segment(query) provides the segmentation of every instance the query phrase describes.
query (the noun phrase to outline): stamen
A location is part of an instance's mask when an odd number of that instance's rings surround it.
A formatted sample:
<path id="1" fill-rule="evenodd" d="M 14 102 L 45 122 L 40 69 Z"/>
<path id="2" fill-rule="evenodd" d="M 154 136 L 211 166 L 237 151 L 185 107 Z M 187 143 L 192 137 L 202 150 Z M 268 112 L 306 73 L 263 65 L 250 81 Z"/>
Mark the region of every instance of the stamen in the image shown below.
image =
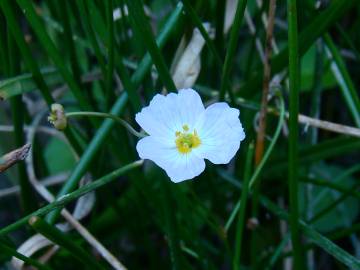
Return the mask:
<path id="1" fill-rule="evenodd" d="M 180 153 L 185 154 L 191 152 L 193 148 L 194 148 L 198 147 L 201 143 L 201 141 L 198 135 L 196 130 L 193 131 L 193 133 L 188 133 L 189 129 L 188 125 L 184 124 L 183 127 L 184 132 L 176 131 L 175 135 L 176 135 L 175 143 L 177 148 Z"/>
<path id="2" fill-rule="evenodd" d="M 189 131 L 189 128 L 187 124 L 186 124 L 184 125 L 183 126 L 183 130 L 185 131 Z"/>

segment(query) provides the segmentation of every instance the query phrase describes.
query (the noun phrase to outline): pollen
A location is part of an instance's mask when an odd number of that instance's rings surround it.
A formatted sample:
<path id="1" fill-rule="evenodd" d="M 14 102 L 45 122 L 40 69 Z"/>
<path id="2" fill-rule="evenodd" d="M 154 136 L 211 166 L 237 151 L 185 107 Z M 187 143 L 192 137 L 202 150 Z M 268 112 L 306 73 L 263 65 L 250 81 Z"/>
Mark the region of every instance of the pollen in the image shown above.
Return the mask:
<path id="1" fill-rule="evenodd" d="M 187 124 L 183 125 L 183 130 L 187 132 L 188 130 L 189 132 L 189 128 Z"/>
<path id="2" fill-rule="evenodd" d="M 192 133 L 188 132 L 190 130 L 189 129 L 188 125 L 183 125 L 183 132 L 178 131 L 177 130 L 175 134 L 176 136 L 175 143 L 178 150 L 181 154 L 186 154 L 192 151 L 192 149 L 197 148 L 201 143 L 201 141 L 195 129 Z"/>

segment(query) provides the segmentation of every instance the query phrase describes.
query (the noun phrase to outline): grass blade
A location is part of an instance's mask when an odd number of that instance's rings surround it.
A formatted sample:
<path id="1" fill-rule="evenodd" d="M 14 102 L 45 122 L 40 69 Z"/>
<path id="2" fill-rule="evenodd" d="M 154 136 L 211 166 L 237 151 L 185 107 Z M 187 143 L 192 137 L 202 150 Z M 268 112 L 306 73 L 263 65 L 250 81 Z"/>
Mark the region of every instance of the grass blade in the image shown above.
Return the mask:
<path id="1" fill-rule="evenodd" d="M 341 1 L 343 0 L 334 0 L 327 9 L 320 13 L 316 15 L 312 16 L 312 20 L 306 25 L 299 35 L 299 56 L 303 56 L 314 42 L 332 26 L 336 23 L 339 18 L 344 15 L 344 13 L 358 2 L 355 0 Z M 261 84 L 261 80 L 263 72 L 261 67 L 251 76 L 241 88 L 241 96 L 246 97 L 252 96 L 257 93 L 253 89 L 260 89 Z M 285 48 L 278 54 L 272 58 L 271 65 L 273 74 L 278 73 L 287 67 L 289 54 L 289 48 Z"/>
<path id="2" fill-rule="evenodd" d="M 311 227 L 304 222 L 300 220 L 298 220 L 299 227 L 303 230 L 306 235 L 310 238 L 312 242 L 326 251 L 331 255 L 347 266 L 352 269 L 358 269 L 360 266 L 360 260 L 351 255 L 324 236 L 319 233 Z M 279 217 L 283 219 L 289 219 L 289 214 L 280 208 L 265 197 L 261 197 L 261 203 L 274 214 Z"/>
<path id="3" fill-rule="evenodd" d="M 24 132 L 23 126 L 24 124 L 24 105 L 22 101 L 22 96 L 18 95 L 11 98 L 10 102 L 11 108 L 11 112 L 13 121 L 14 129 L 14 138 L 15 148 L 19 148 L 25 145 Z M 36 200 L 33 194 L 31 186 L 26 171 L 25 165 L 22 161 L 17 165 L 18 173 L 18 179 L 20 186 L 20 193 L 21 205 L 24 212 L 26 214 L 36 209 Z M 6 68 L 8 76 L 12 76 L 17 73 L 20 69 L 20 64 L 18 57 L 18 51 L 11 33 L 8 28 L 7 35 L 7 42 L 8 40 L 7 53 L 8 59 Z"/>
<path id="4" fill-rule="evenodd" d="M 236 235 L 234 252 L 233 265 L 234 270 L 240 270 L 240 260 L 242 252 L 243 233 L 245 225 L 246 220 L 245 219 L 246 207 L 248 196 L 249 184 L 252 167 L 252 163 L 254 152 L 254 144 L 251 142 L 248 148 L 244 173 L 244 177 L 243 188 L 241 194 L 240 204 L 240 208 L 238 216 L 238 221 L 236 229 Z"/>
<path id="5" fill-rule="evenodd" d="M 234 60 L 237 44 L 237 43 L 239 36 L 239 32 L 244 14 L 247 2 L 247 0 L 239 0 L 237 6 L 234 22 L 230 33 L 230 39 L 229 44 L 225 58 L 225 61 L 223 67 L 221 81 L 220 96 L 220 100 L 224 100 L 226 91 L 226 87 L 228 87 L 228 83 L 227 82 L 229 81 L 232 64 Z"/>
<path id="6" fill-rule="evenodd" d="M 8 21 L 8 25 L 10 29 L 24 58 L 24 60 L 29 69 L 31 70 L 34 80 L 38 86 L 44 99 L 49 107 L 55 102 L 50 93 L 50 90 L 47 85 L 43 77 L 37 64 L 33 58 L 30 50 L 25 41 L 19 26 L 15 17 L 15 13 L 10 4 L 9 0 L 0 1 L 1 7 Z M 81 146 L 75 137 L 71 129 L 67 128 L 64 132 L 66 136 L 77 153 L 80 154 L 84 151 Z"/>
<path id="7" fill-rule="evenodd" d="M 32 216 L 29 220 L 29 224 L 33 229 L 64 249 L 68 250 L 73 257 L 77 259 L 85 265 L 93 269 L 104 269 L 94 258 L 94 257 L 87 252 L 80 246 L 75 243 L 70 237 L 66 235 L 57 228 L 48 224 L 41 218 L 37 216 Z"/>
<path id="8" fill-rule="evenodd" d="M 334 61 L 335 66 L 333 66 L 335 70 L 333 69 L 335 77 L 336 77 L 340 87 L 343 96 L 345 100 L 351 114 L 357 127 L 360 127 L 360 100 L 357 91 L 353 82 L 348 72 L 345 64 L 341 56 L 339 51 L 334 43 L 331 38 L 329 34 L 325 34 L 324 37 L 325 42 L 329 50 Z"/>
<path id="9" fill-rule="evenodd" d="M 20 260 L 41 270 L 50 270 L 53 269 L 49 267 L 40 263 L 36 260 L 25 256 L 18 252 L 13 248 L 4 243 L 0 240 L 0 249 L 3 254 L 8 254 L 6 255 L 12 256 Z"/>
<path id="10" fill-rule="evenodd" d="M 152 31 L 148 21 L 147 20 L 140 0 L 126 0 L 129 10 L 130 16 L 133 16 L 134 21 L 137 26 L 137 30 L 142 34 L 144 40 L 144 44 L 146 45 L 154 63 L 158 71 L 160 77 L 168 91 L 175 91 L 176 87 L 172 79 L 168 68 L 167 67 L 163 57 L 158 46 L 157 45 L 152 33 Z"/>
<path id="11" fill-rule="evenodd" d="M 223 64 L 219 54 L 213 42 L 210 38 L 202 23 L 200 19 L 191 5 L 189 1 L 190 0 L 183 0 L 182 3 L 184 4 L 184 8 L 187 14 L 193 22 L 194 24 L 199 30 L 203 37 L 206 42 L 206 44 L 213 55 L 220 68 Z"/>
<path id="12" fill-rule="evenodd" d="M 311 239 L 313 243 L 321 248 L 337 259 L 344 264 L 351 268 L 356 269 L 360 268 L 360 260 L 356 258 L 338 246 L 326 237 L 322 235 L 315 230 L 310 226 L 301 220 L 298 220 L 299 227 L 303 230 L 306 235 Z M 289 220 L 289 213 L 279 207 L 266 197 L 261 195 L 259 199 L 262 205 L 280 219 Z M 240 181 L 234 177 L 226 172 L 224 172 L 219 175 L 237 188 L 241 186 L 234 184 Z M 346 230 L 340 233 L 348 234 L 360 228 L 356 225 L 351 231 Z"/>
<path id="13" fill-rule="evenodd" d="M 69 178 L 66 185 L 62 188 L 58 195 L 59 196 L 69 193 L 76 187 L 81 178 L 85 173 L 89 166 L 96 156 L 103 142 L 111 130 L 112 126 L 114 125 L 114 121 L 107 119 L 102 124 L 88 146 Z M 138 68 L 132 77 L 132 81 L 135 87 L 137 87 L 151 68 L 151 59 L 149 55 L 145 55 Z M 181 7 L 175 10 L 172 16 L 170 16 L 165 28 L 159 36 L 159 47 L 163 46 L 170 34 L 172 29 L 176 26 L 177 21 L 180 17 L 181 11 Z M 123 110 L 128 98 L 127 94 L 124 93 L 115 103 L 110 113 L 118 116 Z M 50 223 L 54 223 L 60 212 L 55 210 L 54 212 L 48 215 L 47 219 Z"/>
<path id="14" fill-rule="evenodd" d="M 55 46 L 53 42 L 48 35 L 45 28 L 40 19 L 36 13 L 34 8 L 29 0 L 17 0 L 17 2 L 36 34 L 40 42 L 56 65 L 62 75 L 64 79 L 68 84 L 70 88 L 80 105 L 83 110 L 91 110 L 91 107 L 73 76 L 71 74 L 66 66 L 60 53 Z"/>
<path id="15" fill-rule="evenodd" d="M 290 93 L 289 104 L 289 150 L 288 154 L 289 156 L 288 160 L 289 164 L 288 175 L 290 210 L 290 222 L 292 246 L 294 250 L 294 269 L 300 270 L 305 269 L 302 251 L 302 245 L 300 241 L 298 220 L 299 222 L 298 189 L 298 172 L 299 168 L 298 149 L 298 136 L 299 130 L 298 125 L 299 103 L 299 93 L 300 71 L 298 41 L 297 2 L 296 0 L 287 0 L 288 30 L 289 58 L 289 89 Z"/>
<path id="16" fill-rule="evenodd" d="M 107 43 L 107 65 L 106 88 L 106 107 L 109 109 L 111 105 L 111 100 L 113 100 L 115 95 L 114 96 L 113 87 L 114 64 L 114 43 L 115 45 L 114 32 L 113 8 L 113 0 L 107 0 L 109 1 L 105 1 L 106 10 L 107 28 L 107 34 L 108 38 Z M 118 62 L 122 64 L 122 59 Z"/>
<path id="17" fill-rule="evenodd" d="M 69 51 L 70 61 L 72 73 L 77 85 L 81 86 L 81 72 L 80 67 L 78 61 L 78 59 L 73 38 L 73 33 L 71 28 L 70 17 L 71 13 L 68 5 L 69 5 L 67 1 L 63 1 L 65 2 L 60 2 L 59 8 L 59 12 L 62 19 L 62 21 L 64 25 L 63 30 L 65 46 L 66 50 Z"/>
<path id="18" fill-rule="evenodd" d="M 114 181 L 119 177 L 136 168 L 142 165 L 143 161 L 135 161 L 111 172 L 108 174 L 82 187 L 71 193 L 69 193 L 59 198 L 55 201 L 35 211 L 28 215 L 5 227 L 0 230 L 0 236 L 4 236 L 9 233 L 19 228 L 27 223 L 29 219 L 33 216 L 37 216 L 41 217 L 52 211 L 63 207 L 67 204 L 73 201 L 90 192 L 98 189 L 105 185 Z"/>

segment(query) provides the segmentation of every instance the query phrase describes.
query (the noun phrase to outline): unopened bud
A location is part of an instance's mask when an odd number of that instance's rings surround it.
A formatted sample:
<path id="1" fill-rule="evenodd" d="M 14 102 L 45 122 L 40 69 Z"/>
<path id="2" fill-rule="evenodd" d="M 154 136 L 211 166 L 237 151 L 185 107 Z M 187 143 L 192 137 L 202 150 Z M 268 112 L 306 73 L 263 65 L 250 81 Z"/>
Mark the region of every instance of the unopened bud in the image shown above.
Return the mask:
<path id="1" fill-rule="evenodd" d="M 51 107 L 51 111 L 49 116 L 48 117 L 48 121 L 52 124 L 53 124 L 55 128 L 59 130 L 63 130 L 66 128 L 67 124 L 67 120 L 63 106 L 60 104 L 52 104 Z"/>

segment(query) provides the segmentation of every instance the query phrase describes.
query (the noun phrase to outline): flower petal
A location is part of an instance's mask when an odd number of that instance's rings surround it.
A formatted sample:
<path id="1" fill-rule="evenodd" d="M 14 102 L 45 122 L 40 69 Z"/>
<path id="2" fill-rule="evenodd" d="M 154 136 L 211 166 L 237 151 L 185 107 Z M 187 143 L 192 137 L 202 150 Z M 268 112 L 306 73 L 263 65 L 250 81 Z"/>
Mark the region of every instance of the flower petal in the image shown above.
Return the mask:
<path id="1" fill-rule="evenodd" d="M 155 95 L 149 105 L 141 110 L 141 112 L 136 114 L 136 121 L 149 135 L 154 136 L 160 141 L 169 144 L 173 143 L 176 130 L 177 131 L 181 131 L 183 125 L 187 124 L 191 127 L 196 123 L 198 116 L 202 114 L 205 110 L 199 94 L 194 89 L 181 89 L 178 94 L 171 93 L 165 96 L 159 94 Z"/>
<path id="2" fill-rule="evenodd" d="M 239 110 L 234 108 L 230 108 L 228 104 L 223 102 L 210 105 L 199 120 L 196 126 L 198 130 L 201 141 L 201 146 L 193 150 L 197 156 L 205 158 L 216 164 L 224 164 L 229 163 L 239 149 L 241 141 L 245 138 L 245 134 L 239 119 Z"/>
<path id="3" fill-rule="evenodd" d="M 199 175 L 205 168 L 205 164 L 204 160 L 191 153 L 186 155 L 181 154 L 177 151 L 176 147 L 169 147 L 165 145 L 160 143 L 155 139 L 151 136 L 147 136 L 138 142 L 136 148 L 139 154 L 140 158 L 145 159 L 149 159 L 156 163 L 157 165 L 165 170 L 167 174 L 173 182 L 177 183 L 182 181 L 191 179 Z"/>
<path id="4" fill-rule="evenodd" d="M 181 116 L 182 125 L 186 124 L 190 126 L 190 127 L 194 127 L 199 117 L 203 112 L 204 114 L 205 109 L 200 96 L 196 91 L 190 88 L 188 89 L 183 89 L 179 90 L 178 97 L 178 102 L 179 112 Z"/>
<path id="5" fill-rule="evenodd" d="M 179 123 L 178 117 L 170 108 L 171 99 L 168 94 L 166 97 L 157 93 L 151 101 L 149 106 L 142 108 L 141 112 L 137 113 L 135 119 L 137 122 L 149 135 L 154 136 L 160 141 L 166 144 L 170 144 L 174 142 L 174 135 L 177 129 L 176 125 L 178 121 Z"/>

